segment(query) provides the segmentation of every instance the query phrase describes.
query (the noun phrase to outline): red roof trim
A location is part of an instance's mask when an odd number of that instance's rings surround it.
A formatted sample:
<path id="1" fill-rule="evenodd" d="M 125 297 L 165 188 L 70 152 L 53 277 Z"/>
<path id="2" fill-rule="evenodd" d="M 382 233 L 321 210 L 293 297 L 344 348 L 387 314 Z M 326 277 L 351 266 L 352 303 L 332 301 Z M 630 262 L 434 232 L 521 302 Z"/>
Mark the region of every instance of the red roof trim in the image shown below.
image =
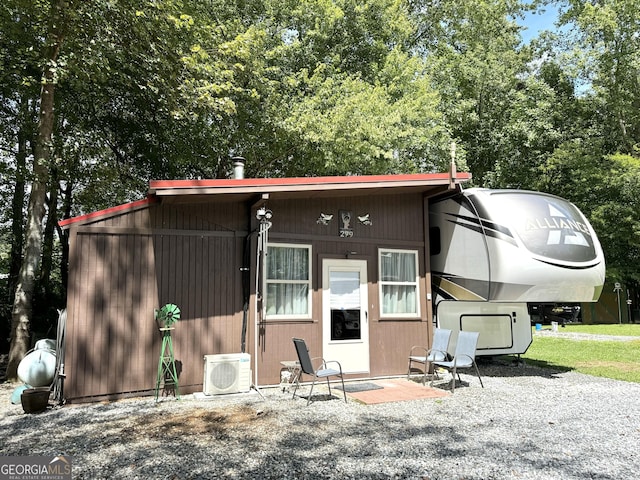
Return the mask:
<path id="1" fill-rule="evenodd" d="M 181 180 L 156 180 L 150 182 L 150 188 L 152 192 L 156 190 L 169 189 L 209 187 L 233 187 L 311 185 L 334 184 L 355 184 L 381 182 L 390 183 L 412 181 L 418 182 L 423 181 L 448 180 L 450 173 L 445 173 L 422 174 L 382 175 L 352 176 L 299 177 L 271 178 L 227 179 Z M 471 178 L 469 173 L 459 172 L 455 179 L 466 180 Z"/>
<path id="2" fill-rule="evenodd" d="M 144 199 L 112 207 L 87 214 L 62 220 L 58 223 L 61 228 L 67 227 L 73 224 L 86 221 L 95 220 L 100 218 L 106 216 L 122 213 L 140 208 L 152 204 L 157 203 L 157 198 L 151 196 Z"/>

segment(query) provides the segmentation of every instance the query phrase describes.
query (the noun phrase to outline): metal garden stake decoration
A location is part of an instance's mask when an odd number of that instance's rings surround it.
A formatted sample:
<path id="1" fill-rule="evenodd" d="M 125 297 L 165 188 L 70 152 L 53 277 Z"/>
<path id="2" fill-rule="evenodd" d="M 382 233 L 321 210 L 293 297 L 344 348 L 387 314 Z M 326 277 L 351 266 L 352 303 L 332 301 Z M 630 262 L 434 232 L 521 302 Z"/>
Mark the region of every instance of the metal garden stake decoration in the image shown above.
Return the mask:
<path id="1" fill-rule="evenodd" d="M 174 325 L 180 320 L 180 310 L 178 306 L 174 304 L 167 304 L 160 309 L 155 311 L 155 319 L 163 338 L 161 351 L 158 363 L 158 367 L 155 392 L 155 400 L 158 401 L 160 386 L 163 382 L 163 391 L 170 389 L 174 391 L 176 398 L 180 399 L 179 390 L 178 377 L 176 369 L 174 352 L 171 331 L 175 329 Z"/>

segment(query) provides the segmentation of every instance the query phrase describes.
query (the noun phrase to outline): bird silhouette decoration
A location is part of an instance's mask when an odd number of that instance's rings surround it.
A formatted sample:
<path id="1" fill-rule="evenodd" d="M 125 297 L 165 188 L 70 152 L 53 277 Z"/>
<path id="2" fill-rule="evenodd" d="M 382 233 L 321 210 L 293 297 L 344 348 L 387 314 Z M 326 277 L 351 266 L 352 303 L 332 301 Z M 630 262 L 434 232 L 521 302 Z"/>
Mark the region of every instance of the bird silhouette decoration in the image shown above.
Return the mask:
<path id="1" fill-rule="evenodd" d="M 359 216 L 357 217 L 360 223 L 364 225 L 370 226 L 372 225 L 372 221 L 370 219 L 370 214 L 365 214 L 367 215 Z"/>
<path id="2" fill-rule="evenodd" d="M 334 215 L 332 214 L 328 214 L 320 213 L 320 215 L 317 220 L 317 224 L 328 225 L 331 221 L 332 220 Z"/>

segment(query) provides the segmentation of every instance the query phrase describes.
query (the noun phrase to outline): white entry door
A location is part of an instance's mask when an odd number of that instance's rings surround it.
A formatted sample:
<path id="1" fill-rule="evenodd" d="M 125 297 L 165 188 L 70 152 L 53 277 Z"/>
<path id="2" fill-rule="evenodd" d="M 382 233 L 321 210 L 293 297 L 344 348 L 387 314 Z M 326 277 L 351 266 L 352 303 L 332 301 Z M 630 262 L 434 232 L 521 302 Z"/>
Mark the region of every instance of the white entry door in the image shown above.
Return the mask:
<path id="1" fill-rule="evenodd" d="M 369 331 L 367 307 L 368 303 L 367 286 L 367 262 L 363 260 L 335 259 L 324 259 L 323 264 L 323 356 L 326 360 L 336 360 L 340 362 L 344 373 L 369 373 Z"/>

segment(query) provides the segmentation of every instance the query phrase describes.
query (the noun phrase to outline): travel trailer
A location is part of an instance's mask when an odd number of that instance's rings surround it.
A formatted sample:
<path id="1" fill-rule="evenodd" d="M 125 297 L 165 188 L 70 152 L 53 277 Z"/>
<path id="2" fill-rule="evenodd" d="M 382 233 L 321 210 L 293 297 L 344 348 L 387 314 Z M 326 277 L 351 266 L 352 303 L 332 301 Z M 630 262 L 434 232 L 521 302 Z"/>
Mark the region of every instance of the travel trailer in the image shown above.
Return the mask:
<path id="1" fill-rule="evenodd" d="M 462 330 L 479 331 L 478 355 L 523 354 L 532 342 L 531 323 L 527 303 L 596 302 L 602 291 L 605 274 L 605 263 L 601 246 L 593 229 L 583 214 L 567 200 L 549 194 L 518 190 L 495 190 L 474 188 L 430 201 L 429 213 L 430 253 L 433 290 L 434 320 L 438 326 L 456 331 Z"/>

